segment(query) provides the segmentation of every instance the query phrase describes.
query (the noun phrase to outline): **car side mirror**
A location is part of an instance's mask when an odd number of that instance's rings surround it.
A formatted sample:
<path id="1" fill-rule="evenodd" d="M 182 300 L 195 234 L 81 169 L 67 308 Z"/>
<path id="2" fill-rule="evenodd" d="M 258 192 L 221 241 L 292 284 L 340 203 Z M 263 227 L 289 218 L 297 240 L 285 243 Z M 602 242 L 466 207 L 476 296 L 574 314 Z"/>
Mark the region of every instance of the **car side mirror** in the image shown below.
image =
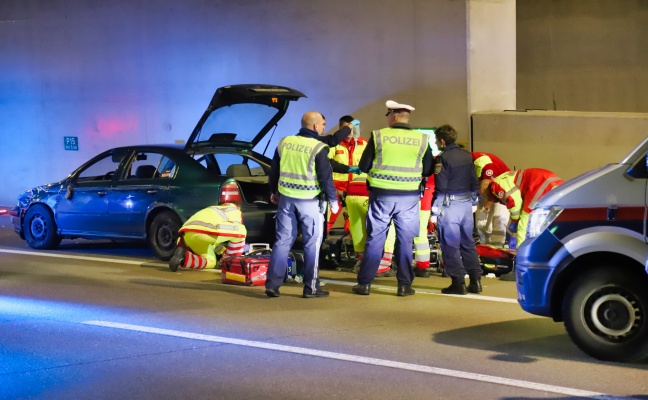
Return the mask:
<path id="1" fill-rule="evenodd" d="M 68 200 L 70 200 L 73 196 L 74 192 L 74 188 L 71 184 L 67 186 L 65 198 Z"/>

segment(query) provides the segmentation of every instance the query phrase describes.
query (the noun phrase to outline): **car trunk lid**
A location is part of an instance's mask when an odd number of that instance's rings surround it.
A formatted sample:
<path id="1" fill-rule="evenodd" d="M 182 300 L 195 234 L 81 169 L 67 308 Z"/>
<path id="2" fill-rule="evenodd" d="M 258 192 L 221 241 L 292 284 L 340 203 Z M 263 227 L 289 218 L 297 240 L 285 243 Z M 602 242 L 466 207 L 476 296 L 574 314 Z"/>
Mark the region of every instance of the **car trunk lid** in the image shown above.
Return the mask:
<path id="1" fill-rule="evenodd" d="M 297 90 L 282 86 L 259 84 L 242 84 L 226 86 L 217 89 L 209 105 L 191 134 L 186 145 L 187 150 L 192 149 L 196 150 L 202 147 L 215 147 L 235 145 L 245 147 L 253 148 L 260 142 L 285 114 L 291 101 L 295 101 L 306 96 Z"/>

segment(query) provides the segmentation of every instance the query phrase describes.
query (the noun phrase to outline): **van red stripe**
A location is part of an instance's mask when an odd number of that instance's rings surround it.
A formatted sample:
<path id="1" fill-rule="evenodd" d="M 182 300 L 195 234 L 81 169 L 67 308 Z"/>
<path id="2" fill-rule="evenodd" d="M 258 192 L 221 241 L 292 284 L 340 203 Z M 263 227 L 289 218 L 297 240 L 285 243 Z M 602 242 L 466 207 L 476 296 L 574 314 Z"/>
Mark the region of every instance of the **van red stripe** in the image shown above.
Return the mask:
<path id="1" fill-rule="evenodd" d="M 607 220 L 608 211 L 608 207 L 598 207 L 596 208 L 581 208 L 567 209 L 563 210 L 556 220 L 556 222 L 590 221 L 603 221 Z M 644 207 L 624 207 L 622 206 L 617 209 L 615 220 L 619 221 L 624 220 L 643 220 L 645 211 Z"/>

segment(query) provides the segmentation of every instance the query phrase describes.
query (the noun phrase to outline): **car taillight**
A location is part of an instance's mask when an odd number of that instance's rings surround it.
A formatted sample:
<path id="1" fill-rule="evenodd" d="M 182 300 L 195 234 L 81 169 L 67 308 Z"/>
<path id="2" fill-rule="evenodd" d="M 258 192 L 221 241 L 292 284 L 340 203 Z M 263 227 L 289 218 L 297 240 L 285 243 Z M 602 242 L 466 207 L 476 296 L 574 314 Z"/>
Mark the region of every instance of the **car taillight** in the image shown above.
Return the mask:
<path id="1" fill-rule="evenodd" d="M 242 197 L 236 182 L 227 182 L 221 187 L 220 204 L 228 203 L 232 203 L 236 204 L 240 206 L 242 203 Z"/>

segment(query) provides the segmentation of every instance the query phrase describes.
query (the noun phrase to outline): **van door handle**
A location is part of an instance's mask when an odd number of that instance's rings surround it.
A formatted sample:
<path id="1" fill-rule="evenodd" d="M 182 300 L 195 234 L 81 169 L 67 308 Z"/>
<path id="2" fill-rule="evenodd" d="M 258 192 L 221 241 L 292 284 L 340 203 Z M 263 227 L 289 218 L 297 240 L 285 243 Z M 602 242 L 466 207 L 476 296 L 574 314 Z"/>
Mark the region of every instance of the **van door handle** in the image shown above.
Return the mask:
<path id="1" fill-rule="evenodd" d="M 159 191 L 152 189 L 148 190 L 147 189 L 147 194 L 152 195 L 157 193 Z"/>
<path id="2" fill-rule="evenodd" d="M 101 197 L 102 197 L 108 194 L 108 192 L 106 191 L 100 191 L 96 193 Z"/>
<path id="3" fill-rule="evenodd" d="M 612 221 L 617 219 L 618 208 L 616 206 L 612 206 L 607 208 L 607 219 L 608 221 Z"/>

